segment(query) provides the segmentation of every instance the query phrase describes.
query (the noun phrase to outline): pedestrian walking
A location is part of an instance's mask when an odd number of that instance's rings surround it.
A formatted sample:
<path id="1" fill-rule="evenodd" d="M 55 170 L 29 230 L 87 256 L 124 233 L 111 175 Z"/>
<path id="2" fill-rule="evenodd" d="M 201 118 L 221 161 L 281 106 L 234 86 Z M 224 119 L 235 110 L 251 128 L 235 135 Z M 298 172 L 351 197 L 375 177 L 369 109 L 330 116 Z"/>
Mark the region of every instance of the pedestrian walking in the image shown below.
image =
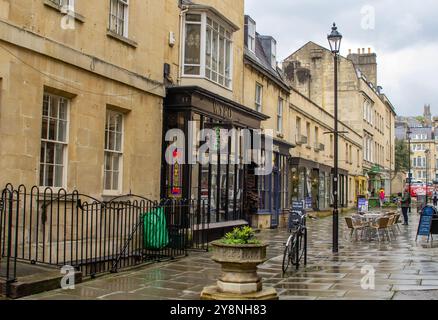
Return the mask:
<path id="1" fill-rule="evenodd" d="M 438 205 L 438 191 L 435 187 L 433 194 L 433 204 L 436 208 Z"/>
<path id="2" fill-rule="evenodd" d="M 381 208 L 382 208 L 384 204 L 385 198 L 385 192 L 383 188 L 379 191 L 380 209 Z"/>
<path id="3" fill-rule="evenodd" d="M 406 226 L 409 224 L 408 211 L 409 208 L 411 203 L 411 199 L 409 190 L 405 189 L 402 195 L 401 200 L 401 207 L 404 219 L 404 221 L 403 225 L 407 225 Z"/>

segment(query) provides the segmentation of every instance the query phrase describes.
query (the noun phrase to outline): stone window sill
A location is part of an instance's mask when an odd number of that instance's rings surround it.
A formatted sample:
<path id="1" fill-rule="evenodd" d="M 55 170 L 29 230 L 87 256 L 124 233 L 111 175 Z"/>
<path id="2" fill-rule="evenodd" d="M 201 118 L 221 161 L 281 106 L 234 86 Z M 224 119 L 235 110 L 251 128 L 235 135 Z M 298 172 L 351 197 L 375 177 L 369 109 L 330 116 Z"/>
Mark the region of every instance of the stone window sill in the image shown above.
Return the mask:
<path id="1" fill-rule="evenodd" d="M 85 17 L 78 13 L 74 12 L 65 12 L 62 10 L 62 6 L 58 5 L 55 3 L 49 0 L 44 0 L 44 5 L 50 8 L 55 10 L 61 14 L 66 15 L 72 16 L 75 20 L 81 23 L 84 23 L 85 21 Z"/>
<path id="2" fill-rule="evenodd" d="M 137 49 L 138 43 L 130 39 L 123 36 L 121 36 L 114 32 L 110 30 L 107 30 L 107 36 L 121 42 L 130 46 Z"/>

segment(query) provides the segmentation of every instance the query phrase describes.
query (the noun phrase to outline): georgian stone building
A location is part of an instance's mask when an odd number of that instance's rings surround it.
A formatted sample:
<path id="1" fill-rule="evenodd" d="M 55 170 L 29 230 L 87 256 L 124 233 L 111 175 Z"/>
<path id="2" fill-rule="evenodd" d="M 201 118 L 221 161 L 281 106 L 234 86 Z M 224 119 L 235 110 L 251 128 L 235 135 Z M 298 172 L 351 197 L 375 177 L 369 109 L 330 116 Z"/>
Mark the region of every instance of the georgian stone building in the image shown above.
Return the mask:
<path id="1" fill-rule="evenodd" d="M 179 19 L 172 20 L 162 19 L 172 10 L 177 12 L 177 5 L 169 1 L 129 1 L 118 0 L 98 1 L 76 1 L 73 6 L 61 6 L 65 2 L 58 0 L 17 1 L 0 0 L 0 185 L 11 183 L 66 189 L 70 192 L 75 189 L 98 198 L 133 192 L 155 200 L 159 198 L 163 104 L 165 94 L 164 63 L 172 65 L 178 58 L 178 49 L 169 40 L 169 32 L 177 32 Z M 177 69 L 173 68 L 168 78 L 177 78 Z"/>
<path id="2" fill-rule="evenodd" d="M 353 176 L 357 195 L 366 195 L 366 190 L 372 197 L 381 187 L 385 188 L 387 194 L 391 194 L 391 174 L 394 169 L 395 121 L 395 110 L 377 82 L 377 68 L 376 55 L 363 49 L 356 54 L 351 54 L 346 58 L 341 56 L 339 60 L 339 120 L 351 129 L 346 131 L 354 132 L 361 137 L 361 142 L 358 150 L 353 147 L 352 152 L 358 154 L 361 158 L 360 171 L 357 176 Z M 285 71 L 292 86 L 297 89 L 300 93 L 330 114 L 333 114 L 334 104 L 333 57 L 330 51 L 312 42 L 309 42 L 286 59 L 284 65 Z"/>

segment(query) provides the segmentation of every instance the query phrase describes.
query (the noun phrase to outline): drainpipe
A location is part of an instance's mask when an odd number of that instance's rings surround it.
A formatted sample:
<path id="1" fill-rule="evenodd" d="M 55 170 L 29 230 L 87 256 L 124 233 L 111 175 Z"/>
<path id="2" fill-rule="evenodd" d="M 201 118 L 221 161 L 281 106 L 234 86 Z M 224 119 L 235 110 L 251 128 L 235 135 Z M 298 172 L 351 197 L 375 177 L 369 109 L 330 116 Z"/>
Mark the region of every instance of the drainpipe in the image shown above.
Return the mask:
<path id="1" fill-rule="evenodd" d="M 182 41 L 183 37 L 183 18 L 185 14 L 189 9 L 189 7 L 185 5 L 181 6 L 181 11 L 179 15 L 180 30 L 179 31 L 179 43 L 180 41 L 179 50 L 179 54 L 178 59 L 179 63 L 178 70 L 178 75 L 177 84 L 180 85 L 182 76 L 182 69 L 183 65 L 182 56 L 183 45 Z"/>

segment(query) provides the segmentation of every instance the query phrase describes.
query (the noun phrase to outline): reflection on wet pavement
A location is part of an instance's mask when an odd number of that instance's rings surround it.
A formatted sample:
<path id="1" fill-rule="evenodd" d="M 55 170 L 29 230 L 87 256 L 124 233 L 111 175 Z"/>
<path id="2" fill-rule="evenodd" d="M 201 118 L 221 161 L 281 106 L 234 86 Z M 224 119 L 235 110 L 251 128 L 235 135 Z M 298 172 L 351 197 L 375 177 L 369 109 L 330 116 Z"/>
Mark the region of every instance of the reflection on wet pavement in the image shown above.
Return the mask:
<path id="1" fill-rule="evenodd" d="M 258 237 L 269 243 L 268 254 L 269 260 L 259 268 L 259 273 L 264 279 L 264 285 L 268 287 L 276 287 L 281 299 L 311 300 L 326 299 L 362 300 L 367 299 L 438 299 L 438 245 L 433 248 L 422 239 L 416 243 L 415 239 L 418 214 L 412 213 L 412 224 L 408 227 L 401 226 L 401 231 L 392 242 L 364 241 L 350 241 L 344 220 L 340 219 L 340 252 L 332 255 L 331 248 L 332 222 L 331 218 L 308 221 L 309 237 L 309 264 L 298 271 L 292 270 L 284 276 L 281 271 L 283 247 L 288 235 L 286 230 L 263 230 Z M 25 298 L 26 299 L 73 299 L 124 300 L 178 299 L 198 299 L 203 287 L 214 284 L 220 273 L 219 266 L 210 259 L 211 253 L 190 252 L 189 257 L 180 260 L 148 266 L 144 268 L 114 275 L 110 275 L 78 285 L 74 290 L 56 290 Z M 375 269 L 374 289 L 364 290 L 361 283 L 364 277 L 363 267 Z"/>

